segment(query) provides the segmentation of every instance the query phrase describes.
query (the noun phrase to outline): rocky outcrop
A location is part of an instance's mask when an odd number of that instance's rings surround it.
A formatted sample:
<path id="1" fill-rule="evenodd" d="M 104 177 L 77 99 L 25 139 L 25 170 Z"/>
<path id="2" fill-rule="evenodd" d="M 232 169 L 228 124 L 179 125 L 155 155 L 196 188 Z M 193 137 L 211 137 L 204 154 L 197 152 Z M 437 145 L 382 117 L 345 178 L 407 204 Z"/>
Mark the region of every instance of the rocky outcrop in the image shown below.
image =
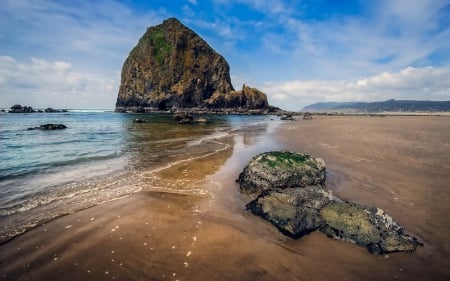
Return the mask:
<path id="1" fill-rule="evenodd" d="M 64 109 L 60 110 L 54 109 L 49 107 L 44 110 L 35 110 L 30 106 L 22 106 L 19 104 L 15 104 L 17 105 L 14 105 L 10 108 L 9 113 L 33 113 L 37 112 L 42 113 L 42 112 L 49 113 L 55 113 L 68 112 L 68 111 Z"/>
<path id="2" fill-rule="evenodd" d="M 381 209 L 345 202 L 335 197 L 323 187 L 325 179 L 325 164 L 322 159 L 303 154 L 287 152 L 274 151 L 261 154 L 253 158 L 239 176 L 238 182 L 243 193 L 256 195 L 255 199 L 248 203 L 246 207 L 253 213 L 269 221 L 283 233 L 294 238 L 299 238 L 315 230 L 319 230 L 330 237 L 351 242 L 366 248 L 372 253 L 379 254 L 401 251 L 414 251 L 421 243 L 415 238 L 405 234 L 402 227 Z"/>
<path id="3" fill-rule="evenodd" d="M 132 50 L 123 65 L 120 86 L 116 106 L 116 111 L 129 111 L 144 112 L 162 110 L 172 110 L 182 108 L 239 108 L 265 110 L 269 107 L 266 95 L 258 90 L 244 86 L 242 91 L 234 91 L 231 83 L 229 66 L 225 59 L 211 48 L 203 39 L 175 18 L 166 19 L 161 25 L 149 27 L 138 43 Z"/>
<path id="4" fill-rule="evenodd" d="M 262 92 L 255 88 L 250 88 L 244 84 L 241 91 L 232 91 L 227 93 L 217 92 L 205 101 L 206 106 L 212 108 L 230 108 L 237 107 L 235 108 L 254 109 L 265 109 L 269 107 L 267 96 Z"/>
<path id="5" fill-rule="evenodd" d="M 36 111 L 30 106 L 23 106 L 23 107 L 19 104 L 15 104 L 17 105 L 14 105 L 10 108 L 9 113 L 35 113 Z"/>
<path id="6" fill-rule="evenodd" d="M 294 187 L 303 187 L 311 185 L 322 185 L 325 180 L 325 163 L 322 159 L 313 157 L 305 154 L 295 153 L 284 151 L 275 151 L 263 153 L 254 157 L 244 169 L 237 180 L 240 184 L 241 192 L 246 193 L 251 193 L 260 192 L 265 190 L 278 189 L 282 189 Z"/>

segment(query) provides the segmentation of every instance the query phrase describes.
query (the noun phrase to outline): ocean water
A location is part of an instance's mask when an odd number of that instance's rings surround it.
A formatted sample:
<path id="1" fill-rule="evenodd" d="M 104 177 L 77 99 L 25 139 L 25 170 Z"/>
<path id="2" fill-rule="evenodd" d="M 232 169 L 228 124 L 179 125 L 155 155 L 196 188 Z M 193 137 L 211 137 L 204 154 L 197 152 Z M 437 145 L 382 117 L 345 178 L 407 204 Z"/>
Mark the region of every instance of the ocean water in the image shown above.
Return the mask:
<path id="1" fill-rule="evenodd" d="M 126 196 L 144 189 L 171 188 L 167 185 L 183 185 L 183 192 L 203 192 L 194 183 L 178 180 L 171 183 L 157 176 L 156 172 L 176 164 L 210 155 L 229 148 L 233 143 L 233 136 L 240 132 L 264 132 L 271 122 L 268 116 L 210 116 L 211 123 L 203 124 L 176 124 L 169 114 L 152 115 L 130 114 L 96 111 L 70 111 L 66 113 L 0 114 L 0 241 L 6 241 L 34 227 L 56 217 Z M 32 130 L 27 129 L 48 123 L 66 124 L 67 129 L 50 131 Z M 135 118 L 145 119 L 147 123 L 132 123 Z"/>

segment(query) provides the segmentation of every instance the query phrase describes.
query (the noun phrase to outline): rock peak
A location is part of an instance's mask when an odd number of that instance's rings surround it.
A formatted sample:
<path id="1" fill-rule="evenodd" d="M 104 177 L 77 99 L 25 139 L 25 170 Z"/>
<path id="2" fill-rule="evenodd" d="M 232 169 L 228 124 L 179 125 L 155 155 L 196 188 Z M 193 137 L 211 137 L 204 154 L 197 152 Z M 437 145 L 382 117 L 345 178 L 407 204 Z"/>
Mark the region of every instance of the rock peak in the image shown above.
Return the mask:
<path id="1" fill-rule="evenodd" d="M 166 110 L 181 108 L 231 108 L 264 109 L 268 107 L 267 98 L 265 94 L 255 89 L 244 86 L 242 91 L 235 91 L 231 83 L 229 66 L 225 59 L 210 46 L 196 33 L 184 25 L 177 18 L 168 18 L 158 25 L 149 27 L 129 54 L 123 65 L 120 86 L 116 106 L 116 110 L 120 111 L 125 110 L 143 111 Z"/>

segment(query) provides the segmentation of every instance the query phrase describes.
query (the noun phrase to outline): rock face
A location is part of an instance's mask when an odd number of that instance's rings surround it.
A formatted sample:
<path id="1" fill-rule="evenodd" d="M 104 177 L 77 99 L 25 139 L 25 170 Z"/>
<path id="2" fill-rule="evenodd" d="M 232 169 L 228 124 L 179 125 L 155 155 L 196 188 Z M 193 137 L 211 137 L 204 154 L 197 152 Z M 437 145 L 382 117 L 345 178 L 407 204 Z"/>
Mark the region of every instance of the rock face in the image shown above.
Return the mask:
<path id="1" fill-rule="evenodd" d="M 240 175 L 238 180 L 242 193 L 249 194 L 257 194 L 256 198 L 247 204 L 247 209 L 253 213 L 269 221 L 283 233 L 294 238 L 298 238 L 315 230 L 319 230 L 330 237 L 351 242 L 367 248 L 371 253 L 380 254 L 401 251 L 414 251 L 421 243 L 415 238 L 404 234 L 403 228 L 379 208 L 372 208 L 352 203 L 345 202 L 335 197 L 323 188 L 325 177 L 325 164 L 322 159 L 303 154 L 287 152 L 274 151 L 261 154 L 253 158 Z"/>
<path id="2" fill-rule="evenodd" d="M 322 159 L 303 154 L 283 151 L 276 151 L 272 152 L 268 152 L 258 155 L 252 159 L 239 176 L 238 180 L 242 193 L 251 193 L 274 189 L 282 189 L 294 187 L 303 187 L 311 185 L 322 185 L 325 180 L 325 163 Z"/>
<path id="3" fill-rule="evenodd" d="M 249 109 L 264 109 L 268 107 L 267 98 L 265 94 L 255 89 L 244 86 L 242 91 L 234 91 L 231 83 L 229 66 L 225 59 L 211 48 L 205 41 L 175 18 L 166 19 L 161 25 L 149 27 L 138 43 L 132 50 L 123 65 L 120 86 L 116 106 L 116 111 L 122 111 L 129 110 L 141 112 L 182 108 L 220 108 L 241 107 Z"/>

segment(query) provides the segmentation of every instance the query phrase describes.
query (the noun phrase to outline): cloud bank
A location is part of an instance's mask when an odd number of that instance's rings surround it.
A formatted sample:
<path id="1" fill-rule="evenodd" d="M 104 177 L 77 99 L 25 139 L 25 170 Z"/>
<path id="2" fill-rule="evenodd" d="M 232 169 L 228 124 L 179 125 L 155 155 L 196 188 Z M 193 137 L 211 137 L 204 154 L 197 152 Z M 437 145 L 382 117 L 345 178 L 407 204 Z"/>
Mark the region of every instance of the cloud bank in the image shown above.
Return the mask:
<path id="1" fill-rule="evenodd" d="M 299 80 L 266 82 L 262 84 L 261 89 L 269 94 L 271 101 L 274 105 L 291 105 L 284 108 L 291 110 L 298 110 L 307 105 L 317 102 L 338 101 L 336 102 L 353 101 L 381 101 L 390 99 L 407 100 L 449 100 L 450 96 L 450 67 L 435 68 L 433 67 L 424 67 L 418 68 L 408 67 L 398 72 L 386 72 L 365 78 L 356 80 Z"/>
<path id="2" fill-rule="evenodd" d="M 64 108 L 103 108 L 108 109 L 114 107 L 118 86 L 119 74 L 115 77 L 104 77 L 98 74 L 74 72 L 71 64 L 63 61 L 56 61 L 50 62 L 43 59 L 33 58 L 28 62 L 18 62 L 14 58 L 7 56 L 0 56 L 0 92 L 3 100 L 8 100 L 11 106 L 15 104 L 29 105 L 38 108 L 54 107 L 59 109 L 63 105 Z"/>
<path id="3" fill-rule="evenodd" d="M 148 26 L 158 24 L 167 17 L 177 17 L 201 36 L 229 62 L 235 88 L 241 88 L 242 82 L 267 92 L 270 103 L 283 108 L 297 110 L 308 104 L 321 101 L 369 101 L 391 99 L 413 99 L 450 100 L 446 75 L 450 66 L 450 5 L 447 0 L 423 0 L 419 1 L 397 0 L 362 1 L 358 0 L 339 1 L 261 0 L 218 0 L 206 1 L 188 0 L 166 1 L 110 1 L 5 0 L 0 11 L 0 99 L 0 107 L 8 107 L 17 102 L 34 106 L 75 107 L 114 107 L 120 78 L 119 74 L 124 59 Z"/>

